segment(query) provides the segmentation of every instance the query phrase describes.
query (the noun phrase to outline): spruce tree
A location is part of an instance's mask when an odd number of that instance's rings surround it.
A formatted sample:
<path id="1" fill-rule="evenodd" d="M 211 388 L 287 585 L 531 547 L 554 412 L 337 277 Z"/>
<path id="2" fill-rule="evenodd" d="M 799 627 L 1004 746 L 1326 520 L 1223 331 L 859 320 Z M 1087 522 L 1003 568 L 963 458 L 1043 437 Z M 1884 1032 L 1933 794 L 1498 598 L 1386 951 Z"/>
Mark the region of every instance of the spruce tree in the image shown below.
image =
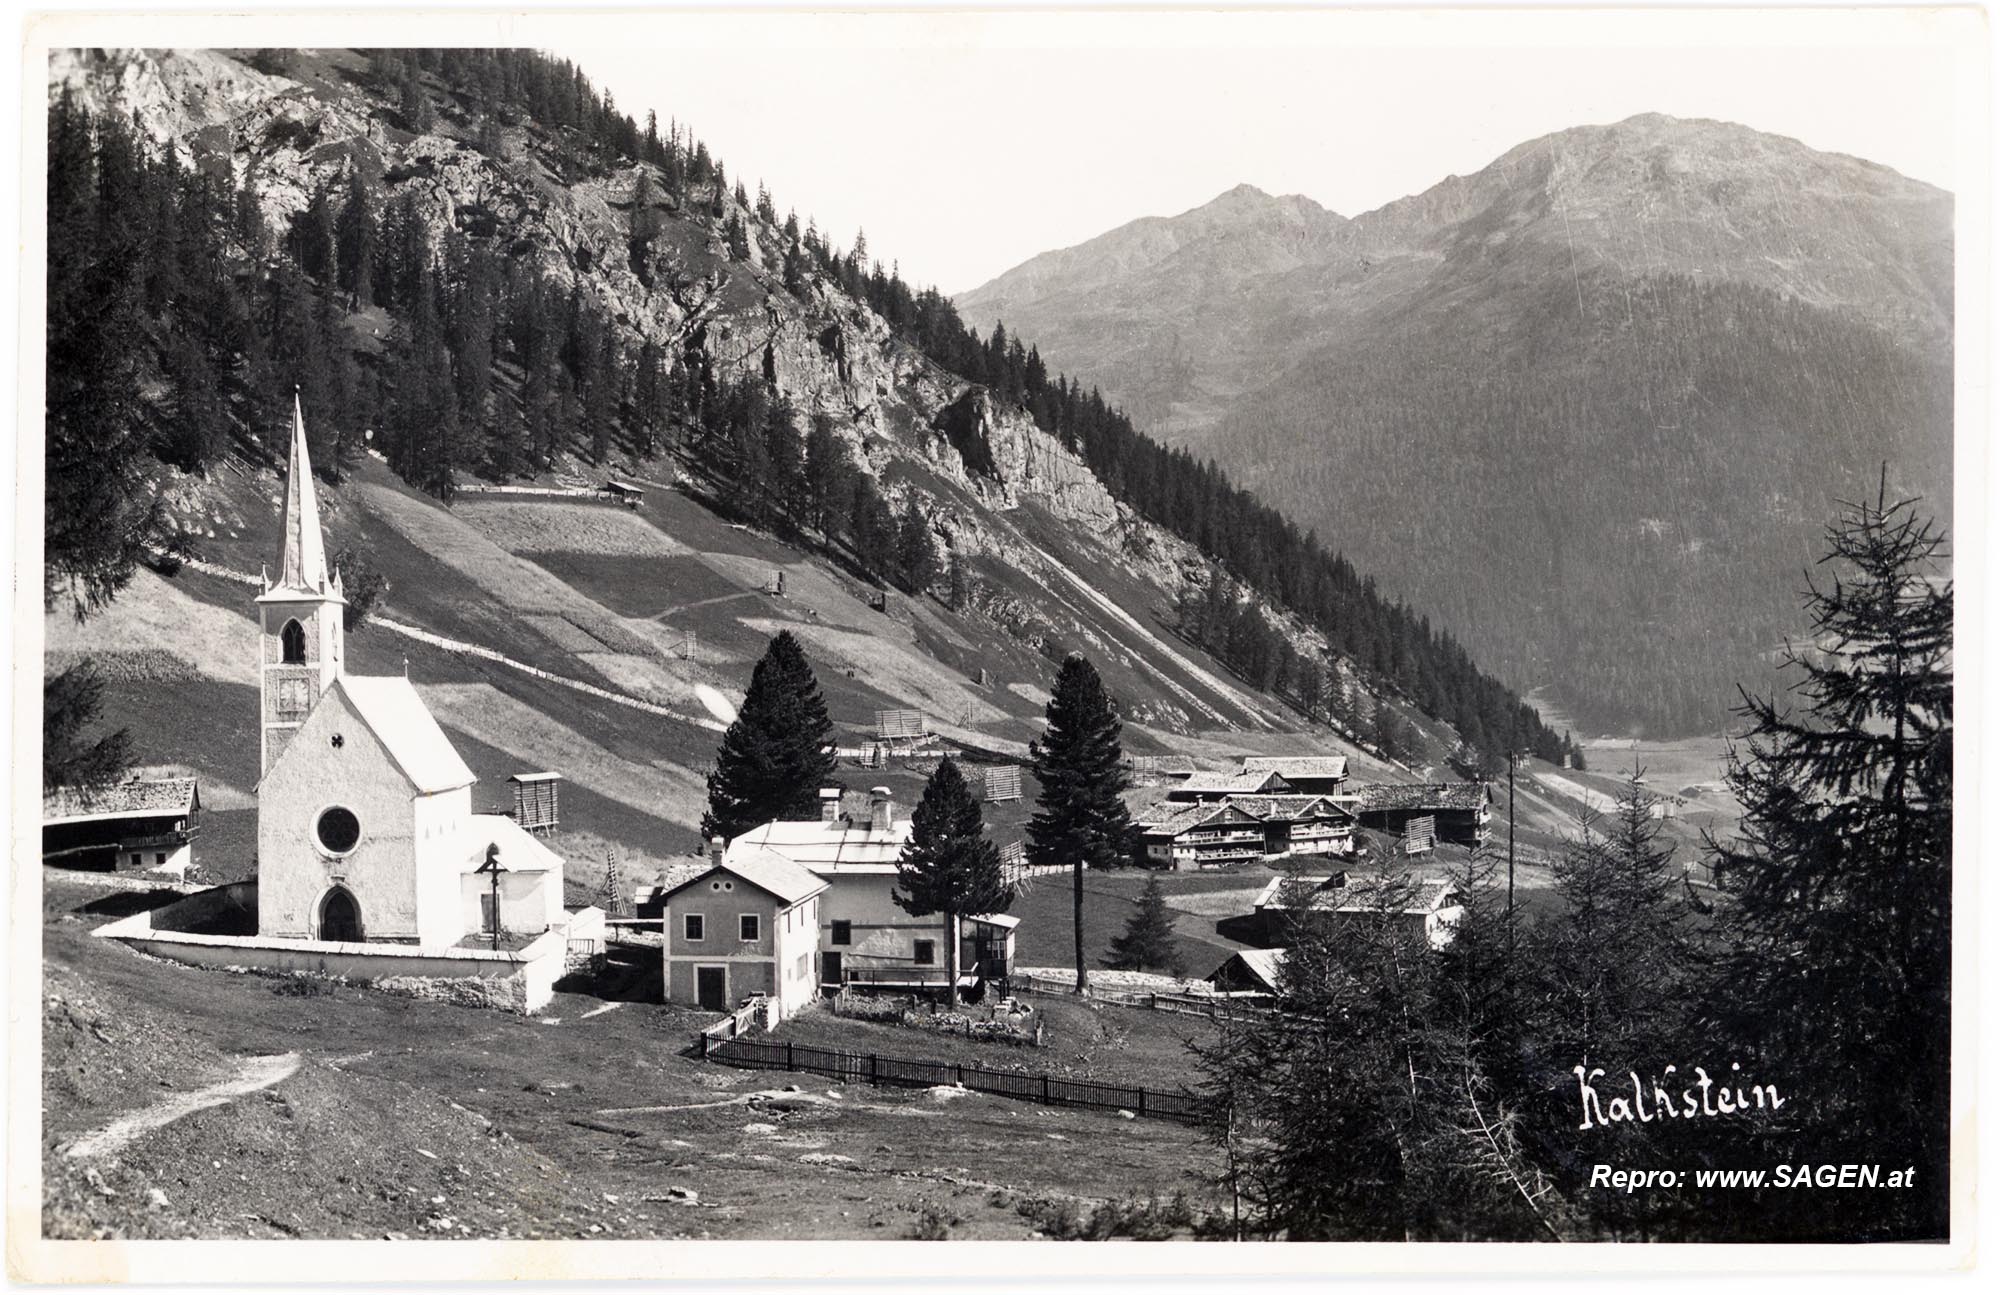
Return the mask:
<path id="1" fill-rule="evenodd" d="M 1184 975 L 1185 968 L 1174 933 L 1172 915 L 1166 904 L 1158 873 L 1149 875 L 1140 896 L 1137 909 L 1129 920 L 1124 933 L 1113 939 L 1105 965 L 1110 969 L 1139 971 L 1160 970 L 1177 977 Z"/>
<path id="2" fill-rule="evenodd" d="M 1807 1194 L 1805 1200 L 1771 1199 L 1777 1225 L 1788 1239 L 1935 1239 L 1948 1226 L 1952 875 L 1953 601 L 1941 532 L 1908 501 L 1889 502 L 1885 470 L 1876 501 L 1848 505 L 1826 532 L 1829 579 L 1809 580 L 1805 600 L 1814 646 L 1787 650 L 1795 709 L 1745 691 L 1739 712 L 1750 724 L 1743 746 L 1731 752 L 1727 781 L 1744 811 L 1736 838 L 1710 842 L 1711 867 L 1734 897 L 1733 946 L 1715 984 L 1708 1016 L 1764 1074 L 1804 1087 L 1813 1075 L 1839 1078 L 1814 1086 L 1811 1110 L 1794 1115 L 1795 1133 L 1767 1127 L 1768 1152 L 1792 1160 L 1869 1163 L 1886 1147 L 1918 1169 L 1914 1191 Z"/>
<path id="3" fill-rule="evenodd" d="M 1081 655 L 1070 655 L 1060 667 L 1053 694 L 1045 709 L 1045 735 L 1031 746 L 1032 768 L 1040 786 L 1036 811 L 1027 827 L 1027 859 L 1034 866 L 1068 866 L 1072 869 L 1077 993 L 1088 991 L 1088 965 L 1084 951 L 1083 882 L 1086 868 L 1116 868 L 1131 858 L 1133 827 L 1121 795 L 1126 785 L 1119 734 L 1122 724 L 1095 668 Z"/>
<path id="4" fill-rule="evenodd" d="M 719 836 L 727 841 L 764 822 L 813 818 L 817 810 L 817 791 L 830 781 L 836 763 L 830 747 L 833 731 L 821 692 L 800 645 L 788 630 L 778 633 L 757 665 L 737 718 L 725 732 L 707 783 L 709 803 L 699 828 L 704 840 Z"/>
<path id="5" fill-rule="evenodd" d="M 914 916 L 942 915 L 945 920 L 946 1001 L 956 1003 L 959 978 L 959 921 L 967 915 L 1006 911 L 1013 897 L 1004 878 L 998 848 L 985 836 L 981 810 L 956 762 L 946 756 L 927 782 L 920 802 L 912 815 L 912 837 L 898 864 L 898 888 L 891 893 L 896 904 Z"/>

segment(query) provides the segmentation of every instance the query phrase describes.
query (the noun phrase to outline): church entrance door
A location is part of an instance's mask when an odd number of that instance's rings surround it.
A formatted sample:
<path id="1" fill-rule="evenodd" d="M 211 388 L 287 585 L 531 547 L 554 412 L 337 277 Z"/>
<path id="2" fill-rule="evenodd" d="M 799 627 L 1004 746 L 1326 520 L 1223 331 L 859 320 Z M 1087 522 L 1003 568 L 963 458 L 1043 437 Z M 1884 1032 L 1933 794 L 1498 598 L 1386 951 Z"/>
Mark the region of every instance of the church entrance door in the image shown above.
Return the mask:
<path id="1" fill-rule="evenodd" d="M 323 902 L 322 909 L 320 938 L 327 941 L 360 942 L 364 939 L 363 928 L 357 901 L 346 889 L 337 887 L 330 891 Z"/>

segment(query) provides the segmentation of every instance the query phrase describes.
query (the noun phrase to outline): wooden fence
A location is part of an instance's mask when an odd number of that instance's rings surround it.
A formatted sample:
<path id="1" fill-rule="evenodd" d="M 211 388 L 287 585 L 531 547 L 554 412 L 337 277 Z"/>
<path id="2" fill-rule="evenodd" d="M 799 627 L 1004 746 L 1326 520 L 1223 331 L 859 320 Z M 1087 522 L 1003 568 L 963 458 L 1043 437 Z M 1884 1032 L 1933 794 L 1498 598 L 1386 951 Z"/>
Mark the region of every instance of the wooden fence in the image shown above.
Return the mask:
<path id="1" fill-rule="evenodd" d="M 1088 993 L 1089 1002 L 1208 1017 L 1224 1014 L 1247 1016 L 1267 1015 L 1271 1009 L 1257 996 L 1235 995 L 1224 993 L 1208 994 L 1137 990 L 1093 985 Z M 1010 992 L 1075 997 L 1074 980 L 1020 974 L 1009 980 Z"/>
<path id="2" fill-rule="evenodd" d="M 762 1023 L 766 1008 L 762 1001 L 753 999 L 700 1031 L 697 1036 L 704 1057 L 709 1056 L 711 1047 L 720 1042 L 731 1041 L 747 1030 Z"/>
<path id="3" fill-rule="evenodd" d="M 781 1041 L 713 1037 L 714 1026 L 696 1037 L 702 1058 L 742 1068 L 780 1070 L 818 1074 L 838 1081 L 918 1087 L 959 1085 L 973 1091 L 1050 1105 L 1103 1110 L 1128 1110 L 1140 1116 L 1196 1121 L 1201 1116 L 1196 1102 L 1187 1094 L 1019 1072 L 991 1070 L 961 1063 L 915 1060 L 849 1052 Z"/>

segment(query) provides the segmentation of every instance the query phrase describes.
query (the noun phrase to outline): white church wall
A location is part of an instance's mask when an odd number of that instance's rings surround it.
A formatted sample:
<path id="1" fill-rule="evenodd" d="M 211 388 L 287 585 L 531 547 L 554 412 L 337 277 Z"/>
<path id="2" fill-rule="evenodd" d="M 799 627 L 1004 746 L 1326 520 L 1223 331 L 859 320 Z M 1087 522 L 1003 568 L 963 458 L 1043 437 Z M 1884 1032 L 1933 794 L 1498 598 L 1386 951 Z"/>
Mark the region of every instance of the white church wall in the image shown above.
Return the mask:
<path id="1" fill-rule="evenodd" d="M 294 737 L 285 756 L 267 773 L 259 788 L 259 831 L 260 935 L 292 938 L 317 937 L 320 902 L 333 884 L 344 885 L 358 900 L 365 938 L 418 942 L 425 938 L 418 925 L 414 791 L 385 750 L 337 689 L 327 691 Z M 362 824 L 359 844 L 344 856 L 333 856 L 319 846 L 314 830 L 319 814 L 336 804 L 351 810 Z"/>

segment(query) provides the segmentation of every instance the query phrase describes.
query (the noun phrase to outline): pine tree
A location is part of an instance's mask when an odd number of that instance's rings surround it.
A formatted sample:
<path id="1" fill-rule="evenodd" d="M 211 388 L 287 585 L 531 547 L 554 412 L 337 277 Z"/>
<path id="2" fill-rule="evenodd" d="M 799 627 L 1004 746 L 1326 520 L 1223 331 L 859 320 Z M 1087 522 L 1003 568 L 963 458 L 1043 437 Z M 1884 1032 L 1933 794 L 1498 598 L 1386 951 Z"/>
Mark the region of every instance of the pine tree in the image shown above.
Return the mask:
<path id="1" fill-rule="evenodd" d="M 956 1002 L 959 979 L 959 922 L 967 915 L 1004 912 L 1013 899 L 994 843 L 985 837 L 980 806 L 955 761 L 946 756 L 927 782 L 920 802 L 912 815 L 912 836 L 898 863 L 898 888 L 891 893 L 897 905 L 914 916 L 942 915 L 945 920 L 946 1001 Z"/>
<path id="2" fill-rule="evenodd" d="M 928 520 L 923 514 L 914 497 L 907 498 L 897 526 L 897 555 L 903 588 L 911 594 L 921 596 L 941 575 L 941 566 L 938 547 Z"/>
<path id="3" fill-rule="evenodd" d="M 1745 691 L 1740 713 L 1751 726 L 1742 747 L 1731 752 L 1727 781 L 1744 810 L 1737 839 L 1710 842 L 1711 866 L 1736 899 L 1731 948 L 1707 1015 L 1770 1075 L 1839 1075 L 1839 1083 L 1820 1085 L 1792 1138 L 1771 1130 L 1770 1153 L 1841 1163 L 1891 1145 L 1918 1170 L 1915 1190 L 1847 1202 L 1848 1193 L 1813 1193 L 1809 1201 L 1770 1200 L 1783 1234 L 1792 1239 L 1930 1239 L 1944 1236 L 1948 1217 L 1952 879 L 1953 601 L 1941 532 L 1908 501 L 1889 502 L 1885 471 L 1876 501 L 1848 505 L 1826 532 L 1830 583 L 1810 582 L 1805 600 L 1815 647 L 1787 651 L 1798 711 Z"/>
<path id="4" fill-rule="evenodd" d="M 45 791 L 64 786 L 91 786 L 117 781 L 131 764 L 130 733 L 123 728 L 91 739 L 85 733 L 96 724 L 102 708 L 103 680 L 95 665 L 86 658 L 45 679 L 43 717 L 43 783 Z"/>
<path id="5" fill-rule="evenodd" d="M 1085 869 L 1121 867 L 1131 857 L 1133 827 L 1121 794 L 1126 786 L 1119 735 L 1121 724 L 1096 670 L 1082 655 L 1071 655 L 1061 665 L 1050 702 L 1046 705 L 1044 737 L 1031 745 L 1032 768 L 1040 786 L 1036 810 L 1027 828 L 1027 859 L 1032 866 L 1068 866 L 1072 868 L 1077 993 L 1088 991 L 1088 965 L 1084 951 L 1083 885 Z"/>
<path id="6" fill-rule="evenodd" d="M 832 778 L 835 762 L 830 746 L 833 730 L 822 695 L 801 647 L 789 631 L 782 631 L 773 639 L 757 666 L 737 718 L 725 732 L 707 783 L 709 800 L 700 828 L 703 838 L 733 838 L 764 822 L 811 818 L 817 811 L 817 791 Z"/>
<path id="7" fill-rule="evenodd" d="M 1159 970 L 1177 977 L 1184 975 L 1185 967 L 1174 933 L 1173 918 L 1166 904 L 1159 877 L 1156 872 L 1149 875 L 1140 896 L 1137 909 L 1129 920 L 1124 933 L 1112 940 L 1111 951 L 1104 964 L 1111 969 L 1140 971 Z"/>

